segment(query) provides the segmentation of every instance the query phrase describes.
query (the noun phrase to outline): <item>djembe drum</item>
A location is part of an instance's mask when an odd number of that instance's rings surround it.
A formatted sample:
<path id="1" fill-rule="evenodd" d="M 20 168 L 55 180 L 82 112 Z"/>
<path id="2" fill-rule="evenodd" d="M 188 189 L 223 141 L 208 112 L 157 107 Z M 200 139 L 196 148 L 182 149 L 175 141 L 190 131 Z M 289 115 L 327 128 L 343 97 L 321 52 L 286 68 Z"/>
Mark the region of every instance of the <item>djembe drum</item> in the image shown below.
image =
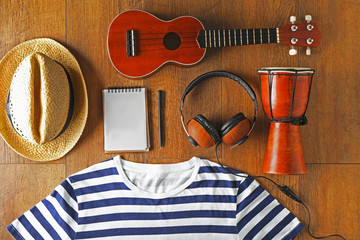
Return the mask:
<path id="1" fill-rule="evenodd" d="M 263 68 L 258 70 L 260 84 L 262 105 L 266 116 L 271 121 L 269 135 L 265 157 L 262 171 L 265 173 L 276 174 L 302 174 L 306 173 L 306 169 L 303 154 L 300 135 L 300 125 L 305 125 L 307 121 L 305 114 L 308 104 L 313 74 L 314 70 L 307 68 L 288 68 L 281 67 L 277 68 Z"/>

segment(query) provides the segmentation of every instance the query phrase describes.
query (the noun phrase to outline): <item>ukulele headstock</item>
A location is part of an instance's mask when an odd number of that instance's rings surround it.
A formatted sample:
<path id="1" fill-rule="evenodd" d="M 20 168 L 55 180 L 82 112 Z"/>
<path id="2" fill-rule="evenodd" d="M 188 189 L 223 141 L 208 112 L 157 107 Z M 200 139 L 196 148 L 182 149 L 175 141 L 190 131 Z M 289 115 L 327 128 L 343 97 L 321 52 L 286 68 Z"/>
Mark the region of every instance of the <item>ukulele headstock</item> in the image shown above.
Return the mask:
<path id="1" fill-rule="evenodd" d="M 317 47 L 320 40 L 320 32 L 316 23 L 311 22 L 311 15 L 305 15 L 305 19 L 307 23 L 295 24 L 296 18 L 295 16 L 291 16 L 290 19 L 291 24 L 285 26 L 279 29 L 279 42 L 287 45 L 292 47 L 289 52 L 290 55 L 297 55 L 297 50 L 293 47 L 296 46 L 307 47 L 306 51 L 306 55 L 311 55 L 310 47 Z"/>

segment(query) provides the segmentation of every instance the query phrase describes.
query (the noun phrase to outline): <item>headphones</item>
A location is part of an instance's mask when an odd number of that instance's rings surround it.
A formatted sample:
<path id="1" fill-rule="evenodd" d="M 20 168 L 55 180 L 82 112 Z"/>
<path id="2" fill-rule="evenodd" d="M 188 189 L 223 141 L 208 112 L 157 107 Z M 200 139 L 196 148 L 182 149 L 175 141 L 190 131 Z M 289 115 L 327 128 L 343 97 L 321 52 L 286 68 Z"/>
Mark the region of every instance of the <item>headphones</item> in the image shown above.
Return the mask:
<path id="1" fill-rule="evenodd" d="M 217 147 L 222 142 L 229 145 L 237 146 L 245 142 L 253 129 L 255 124 L 258 108 L 258 104 L 255 93 L 248 83 L 247 83 L 239 77 L 231 73 L 223 71 L 213 71 L 201 75 L 192 81 L 185 90 L 181 99 L 180 112 L 182 125 L 187 135 L 190 142 L 195 146 L 210 147 L 216 144 L 215 151 L 216 158 L 219 164 L 230 173 L 242 177 L 246 177 L 249 175 L 240 175 L 234 172 L 230 168 L 225 168 L 219 160 L 217 154 Z M 222 125 L 219 131 L 212 126 L 211 124 L 203 115 L 199 114 L 189 121 L 185 127 L 182 111 L 183 106 L 186 95 L 199 83 L 211 77 L 226 77 L 231 79 L 240 84 L 247 92 L 253 101 L 255 110 L 254 116 L 252 122 L 244 116 L 241 112 L 232 117 Z M 301 199 L 287 186 L 281 186 L 274 181 L 264 176 L 253 176 L 254 179 L 259 178 L 264 178 L 276 185 L 282 192 L 292 199 L 303 205 L 306 209 L 309 217 L 308 228 L 307 230 L 311 237 L 315 239 L 333 237 L 339 237 L 345 240 L 345 238 L 339 234 L 335 234 L 319 237 L 314 236 L 310 231 L 310 223 L 311 217 L 309 209 Z"/>
<path id="2" fill-rule="evenodd" d="M 238 76 L 229 72 L 223 71 L 212 71 L 201 75 L 192 81 L 185 90 L 181 99 L 180 112 L 182 125 L 188 137 L 188 140 L 196 147 L 210 147 L 218 143 L 223 142 L 228 145 L 233 145 L 233 147 L 237 146 L 245 142 L 253 129 L 255 124 L 258 108 L 258 104 L 255 93 L 248 83 L 243 80 Z M 225 122 L 218 131 L 203 115 L 199 114 L 192 118 L 185 126 L 182 110 L 185 98 L 196 85 L 212 77 L 224 77 L 229 78 L 240 84 L 247 92 L 253 101 L 255 109 L 254 117 L 252 122 L 248 119 L 245 116 L 242 112 L 238 113 Z"/>

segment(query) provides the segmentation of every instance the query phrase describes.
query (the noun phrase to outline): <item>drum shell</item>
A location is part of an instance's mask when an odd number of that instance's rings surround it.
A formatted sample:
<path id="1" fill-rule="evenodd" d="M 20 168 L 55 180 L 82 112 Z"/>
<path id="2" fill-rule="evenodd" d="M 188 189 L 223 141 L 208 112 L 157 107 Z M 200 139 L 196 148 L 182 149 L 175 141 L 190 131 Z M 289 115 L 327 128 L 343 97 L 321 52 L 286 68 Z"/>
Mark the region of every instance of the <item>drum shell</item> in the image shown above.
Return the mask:
<path id="1" fill-rule="evenodd" d="M 274 73 L 271 72 L 267 73 L 261 73 L 260 78 L 261 98 L 265 114 L 268 118 L 278 120 L 290 118 L 298 118 L 304 115 L 308 102 L 311 83 L 312 73 L 300 73 L 278 72 Z"/>
<path id="2" fill-rule="evenodd" d="M 306 168 L 304 160 L 302 147 L 300 135 L 300 126 L 287 123 L 276 123 L 272 122 L 270 125 L 269 137 L 268 138 L 267 147 L 262 170 L 264 173 L 273 174 L 306 174 Z"/>

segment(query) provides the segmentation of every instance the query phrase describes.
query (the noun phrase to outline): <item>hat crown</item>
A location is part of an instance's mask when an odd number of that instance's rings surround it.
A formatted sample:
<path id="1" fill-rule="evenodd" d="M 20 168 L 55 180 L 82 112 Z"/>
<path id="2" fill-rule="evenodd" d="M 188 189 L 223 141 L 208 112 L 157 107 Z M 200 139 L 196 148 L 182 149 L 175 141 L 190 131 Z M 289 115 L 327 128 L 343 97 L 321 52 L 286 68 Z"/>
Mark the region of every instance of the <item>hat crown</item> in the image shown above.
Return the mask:
<path id="1" fill-rule="evenodd" d="M 30 142 L 36 144 L 43 144 L 48 142 L 57 137 L 63 128 L 67 118 L 69 110 L 70 89 L 68 80 L 65 72 L 61 65 L 42 53 L 33 53 L 22 60 L 15 72 L 12 79 L 9 96 L 10 114 L 14 129 L 24 138 Z"/>

